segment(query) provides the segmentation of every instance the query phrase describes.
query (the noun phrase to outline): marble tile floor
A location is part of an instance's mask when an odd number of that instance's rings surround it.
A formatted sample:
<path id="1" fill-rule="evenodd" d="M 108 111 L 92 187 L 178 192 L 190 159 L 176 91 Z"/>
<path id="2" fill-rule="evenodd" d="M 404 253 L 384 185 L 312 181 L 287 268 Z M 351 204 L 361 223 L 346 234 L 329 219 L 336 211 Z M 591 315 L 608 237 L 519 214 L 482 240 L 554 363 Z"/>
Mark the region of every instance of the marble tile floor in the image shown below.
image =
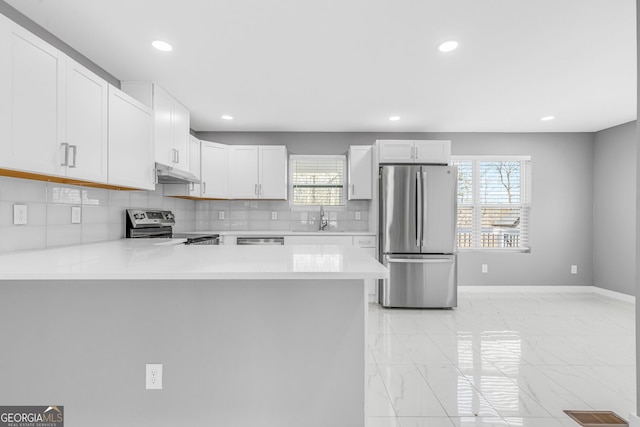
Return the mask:
<path id="1" fill-rule="evenodd" d="M 564 409 L 589 410 L 612 410 L 624 418 L 635 412 L 635 309 L 632 304 L 589 293 L 462 293 L 459 298 L 459 307 L 453 310 L 385 309 L 376 304 L 369 305 L 367 385 L 368 427 L 578 427 L 577 423 L 562 413 Z"/>

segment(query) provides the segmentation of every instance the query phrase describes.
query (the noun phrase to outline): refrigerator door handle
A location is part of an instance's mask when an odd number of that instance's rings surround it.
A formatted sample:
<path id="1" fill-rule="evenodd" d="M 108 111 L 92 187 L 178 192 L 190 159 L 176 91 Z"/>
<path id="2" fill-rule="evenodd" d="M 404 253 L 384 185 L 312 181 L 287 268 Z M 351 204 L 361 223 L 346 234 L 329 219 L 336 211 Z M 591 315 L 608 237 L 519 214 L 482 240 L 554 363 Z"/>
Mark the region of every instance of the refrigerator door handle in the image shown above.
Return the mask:
<path id="1" fill-rule="evenodd" d="M 421 232 L 421 245 L 426 247 L 426 240 L 425 235 L 428 231 L 428 196 L 426 188 L 427 186 L 427 172 L 422 170 L 422 180 L 421 187 L 422 193 L 421 198 L 422 212 L 421 219 L 422 223 Z"/>
<path id="2" fill-rule="evenodd" d="M 421 247 L 422 236 L 423 230 L 422 231 L 423 223 L 422 200 L 423 191 L 422 186 L 421 172 L 417 170 L 416 175 L 416 237 L 416 246 Z"/>
<path id="3" fill-rule="evenodd" d="M 454 262 L 450 259 L 417 259 L 413 258 L 409 259 L 387 258 L 385 262 L 392 263 L 411 263 L 430 264 L 451 263 Z"/>

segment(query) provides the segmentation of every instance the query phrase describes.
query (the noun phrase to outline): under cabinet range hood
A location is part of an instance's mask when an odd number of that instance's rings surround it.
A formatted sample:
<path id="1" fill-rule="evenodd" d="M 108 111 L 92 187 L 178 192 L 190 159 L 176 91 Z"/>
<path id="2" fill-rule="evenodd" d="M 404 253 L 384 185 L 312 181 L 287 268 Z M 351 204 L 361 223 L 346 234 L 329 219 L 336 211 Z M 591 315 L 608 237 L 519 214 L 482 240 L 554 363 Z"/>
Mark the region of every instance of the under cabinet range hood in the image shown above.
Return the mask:
<path id="1" fill-rule="evenodd" d="M 197 184 L 201 182 L 199 178 L 189 172 L 182 170 L 174 168 L 170 166 L 159 163 L 156 162 L 155 166 L 156 172 L 156 183 L 161 184 L 176 184 L 195 183 Z"/>

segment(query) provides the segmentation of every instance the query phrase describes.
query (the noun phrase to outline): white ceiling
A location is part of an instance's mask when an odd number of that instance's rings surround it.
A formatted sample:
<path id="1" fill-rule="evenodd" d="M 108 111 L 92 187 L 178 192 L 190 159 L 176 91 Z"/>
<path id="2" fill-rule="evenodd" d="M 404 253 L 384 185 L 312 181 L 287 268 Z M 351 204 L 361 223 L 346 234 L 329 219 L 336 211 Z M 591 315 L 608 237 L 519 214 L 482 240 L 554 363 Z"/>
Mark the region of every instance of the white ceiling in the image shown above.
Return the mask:
<path id="1" fill-rule="evenodd" d="M 10 4 L 119 79 L 124 80 L 152 80 L 165 88 L 191 110 L 191 127 L 197 131 L 496 131 L 500 132 L 595 131 L 636 119 L 636 25 L 634 0 L 183 0 L 6 0 Z M 445 55 L 436 50 L 439 43 L 454 38 L 461 47 Z M 158 38 L 174 45 L 171 53 L 156 52 L 149 43 Z M 233 122 L 220 119 L 223 113 L 235 116 Z M 540 122 L 540 117 L 554 115 L 554 121 Z M 388 121 L 390 115 L 400 115 L 400 121 Z"/>

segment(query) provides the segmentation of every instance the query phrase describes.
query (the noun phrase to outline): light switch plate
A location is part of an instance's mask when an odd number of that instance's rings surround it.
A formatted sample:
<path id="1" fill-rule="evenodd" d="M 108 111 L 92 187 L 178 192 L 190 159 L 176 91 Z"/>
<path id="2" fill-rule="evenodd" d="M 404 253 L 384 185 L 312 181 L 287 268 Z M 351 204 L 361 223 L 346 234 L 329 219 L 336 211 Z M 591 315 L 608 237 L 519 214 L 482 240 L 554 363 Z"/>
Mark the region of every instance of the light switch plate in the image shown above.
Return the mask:
<path id="1" fill-rule="evenodd" d="M 80 224 L 81 222 L 81 207 L 79 206 L 72 206 L 71 209 L 71 223 L 74 224 Z"/>
<path id="2" fill-rule="evenodd" d="M 26 225 L 27 223 L 27 205 L 21 205 L 17 204 L 15 205 L 14 206 L 14 216 L 13 221 L 14 225 Z"/>
<path id="3" fill-rule="evenodd" d="M 272 211 L 271 214 L 271 220 L 277 220 L 278 216 L 277 211 Z"/>
<path id="4" fill-rule="evenodd" d="M 355 220 L 360 221 L 361 219 L 361 213 L 360 211 L 356 211 L 355 214 Z"/>
<path id="5" fill-rule="evenodd" d="M 220 220 L 224 220 L 225 216 L 225 212 L 223 211 L 219 211 L 218 214 L 218 219 Z"/>

